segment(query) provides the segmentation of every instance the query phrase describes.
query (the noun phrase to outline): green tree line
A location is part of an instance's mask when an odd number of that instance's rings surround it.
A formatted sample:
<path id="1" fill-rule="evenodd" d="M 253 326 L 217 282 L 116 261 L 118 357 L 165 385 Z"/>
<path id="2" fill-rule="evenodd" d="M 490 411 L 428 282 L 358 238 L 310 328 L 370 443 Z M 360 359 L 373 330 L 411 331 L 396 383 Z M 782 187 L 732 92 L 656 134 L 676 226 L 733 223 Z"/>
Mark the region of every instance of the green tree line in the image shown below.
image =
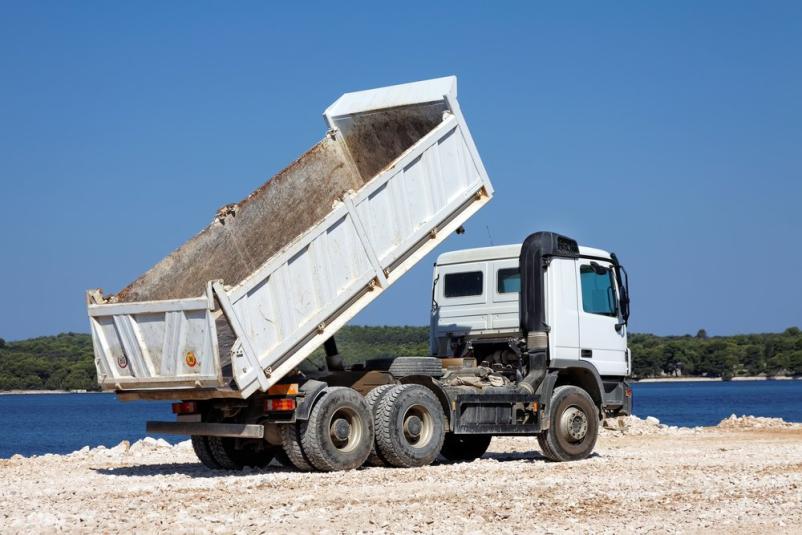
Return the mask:
<path id="1" fill-rule="evenodd" d="M 628 340 L 633 357 L 633 371 L 636 376 L 648 377 L 666 374 L 723 377 L 766 375 L 771 376 L 802 375 L 802 331 L 796 327 L 790 327 L 782 333 L 751 334 L 715 337 L 708 337 L 705 331 L 701 330 L 694 336 L 657 336 L 649 334 L 632 334 Z"/>
<path id="2" fill-rule="evenodd" d="M 97 389 L 96 373 L 93 361 L 93 352 L 91 338 L 88 334 L 64 333 L 54 336 L 41 337 L 18 341 L 7 342 L 0 338 L 0 390 L 50 390 Z"/>
<path id="3" fill-rule="evenodd" d="M 702 329 L 694 336 L 658 336 L 650 334 L 631 334 L 629 340 L 633 358 L 633 374 L 641 378 L 665 375 L 706 376 L 729 378 L 746 375 L 802 375 L 802 330 L 792 326 L 781 333 L 772 333 L 709 337 Z M 35 389 L 46 390 L 97 389 L 91 339 L 88 334 L 65 333 L 59 335 L 7 342 L 0 337 L 0 390 Z M 339 351 L 350 363 L 380 357 L 424 355 L 428 353 L 428 327 L 378 327 L 346 326 L 336 336 Z M 318 349 L 310 359 L 311 363 L 323 363 L 323 351 Z"/>

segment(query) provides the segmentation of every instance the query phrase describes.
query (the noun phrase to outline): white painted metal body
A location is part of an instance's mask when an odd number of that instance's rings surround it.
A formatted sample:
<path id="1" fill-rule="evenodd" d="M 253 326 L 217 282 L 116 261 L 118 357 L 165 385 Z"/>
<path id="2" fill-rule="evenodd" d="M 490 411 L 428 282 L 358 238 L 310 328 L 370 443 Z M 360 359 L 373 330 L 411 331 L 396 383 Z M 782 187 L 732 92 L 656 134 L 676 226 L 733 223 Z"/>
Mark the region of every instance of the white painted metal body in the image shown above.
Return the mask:
<path id="1" fill-rule="evenodd" d="M 325 118 L 334 135 L 353 115 L 378 109 L 442 101 L 446 110 L 442 122 L 356 191 L 352 191 L 335 204 L 327 216 L 298 237 L 243 280 L 229 286 L 225 281 L 209 281 L 206 295 L 195 298 L 127 303 L 104 303 L 100 294 L 91 292 L 88 307 L 100 385 L 107 390 L 195 389 L 203 386 L 235 397 L 246 397 L 258 390 L 265 390 L 295 368 L 320 345 L 490 200 L 493 190 L 456 100 L 456 78 L 452 77 L 344 95 L 326 111 Z M 222 354 L 218 342 L 218 324 L 225 319 L 237 338 L 228 354 Z"/>
<path id="2" fill-rule="evenodd" d="M 432 317 L 431 339 L 432 351 L 439 354 L 447 354 L 450 339 L 454 337 L 519 337 L 519 292 L 505 291 L 499 283 L 500 271 L 518 268 L 521 244 L 456 251 L 439 255 L 434 271 L 434 296 L 437 306 Z M 551 328 L 549 334 L 549 353 L 552 359 L 574 361 L 585 360 L 593 364 L 601 376 L 627 376 L 631 372 L 625 325 L 616 326 L 623 319 L 586 312 L 583 303 L 581 274 L 582 266 L 594 262 L 611 269 L 610 253 L 599 249 L 580 246 L 580 259 L 553 258 L 545 274 L 546 302 L 546 322 Z M 458 273 L 481 273 L 482 289 L 480 294 L 452 297 L 446 296 L 446 276 Z M 592 351 L 590 358 L 582 357 L 582 349 Z M 614 280 L 616 295 L 620 295 Z"/>

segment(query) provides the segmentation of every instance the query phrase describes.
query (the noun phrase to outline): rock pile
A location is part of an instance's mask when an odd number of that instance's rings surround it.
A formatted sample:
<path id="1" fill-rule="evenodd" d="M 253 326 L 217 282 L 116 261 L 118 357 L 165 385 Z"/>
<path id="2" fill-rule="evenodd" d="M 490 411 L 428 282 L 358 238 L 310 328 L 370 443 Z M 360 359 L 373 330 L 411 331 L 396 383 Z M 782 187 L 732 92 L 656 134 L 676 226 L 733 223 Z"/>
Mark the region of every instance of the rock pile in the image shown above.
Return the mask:
<path id="1" fill-rule="evenodd" d="M 166 452 L 172 449 L 177 450 L 192 450 L 191 441 L 187 440 L 173 445 L 161 438 L 146 437 L 131 444 L 127 439 L 122 441 L 114 447 L 108 448 L 102 445 L 93 448 L 89 446 L 85 446 L 80 449 L 68 454 L 63 455 L 63 457 L 72 458 L 96 458 L 121 459 L 127 457 L 135 457 L 140 458 L 156 452 Z M 33 454 L 30 458 L 41 458 L 48 459 L 57 457 L 58 455 L 49 453 L 39 456 Z M 9 459 L 14 460 L 19 460 L 27 458 L 19 454 L 15 454 Z"/>
<path id="2" fill-rule="evenodd" d="M 802 425 L 785 421 L 781 418 L 774 418 L 750 416 L 744 415 L 739 417 L 733 414 L 731 416 L 721 421 L 716 427 L 728 429 L 770 429 L 787 428 L 802 427 Z"/>
<path id="3" fill-rule="evenodd" d="M 702 427 L 689 428 L 665 425 L 660 423 L 659 419 L 649 416 L 643 419 L 636 416 L 620 416 L 613 418 L 606 418 L 602 424 L 601 435 L 606 436 L 656 435 L 690 433 L 694 433 L 700 431 Z"/>

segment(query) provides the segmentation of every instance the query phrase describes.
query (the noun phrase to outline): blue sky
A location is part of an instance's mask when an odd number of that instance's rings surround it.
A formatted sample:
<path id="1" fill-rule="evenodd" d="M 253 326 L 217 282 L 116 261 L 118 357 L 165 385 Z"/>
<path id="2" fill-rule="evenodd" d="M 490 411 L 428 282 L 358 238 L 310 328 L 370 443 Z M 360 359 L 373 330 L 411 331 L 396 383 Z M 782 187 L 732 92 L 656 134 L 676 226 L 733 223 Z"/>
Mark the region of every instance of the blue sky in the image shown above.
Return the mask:
<path id="1" fill-rule="evenodd" d="M 459 76 L 459 100 L 497 192 L 494 201 L 466 225 L 467 234 L 450 238 L 440 250 L 515 242 L 536 230 L 552 230 L 573 236 L 584 244 L 616 251 L 630 272 L 633 297 L 632 330 L 665 334 L 777 331 L 802 322 L 802 12 L 800 2 L 526 3 L 396 3 L 394 8 L 338 3 L 283 5 L 264 3 L 217 3 L 3 2 L 0 13 L 0 338 L 13 339 L 87 329 L 83 290 L 96 286 L 114 292 L 206 225 L 219 206 L 240 199 L 325 135 L 321 112 L 343 92 L 452 74 Z M 357 318 L 361 324 L 426 324 L 433 254 Z"/>

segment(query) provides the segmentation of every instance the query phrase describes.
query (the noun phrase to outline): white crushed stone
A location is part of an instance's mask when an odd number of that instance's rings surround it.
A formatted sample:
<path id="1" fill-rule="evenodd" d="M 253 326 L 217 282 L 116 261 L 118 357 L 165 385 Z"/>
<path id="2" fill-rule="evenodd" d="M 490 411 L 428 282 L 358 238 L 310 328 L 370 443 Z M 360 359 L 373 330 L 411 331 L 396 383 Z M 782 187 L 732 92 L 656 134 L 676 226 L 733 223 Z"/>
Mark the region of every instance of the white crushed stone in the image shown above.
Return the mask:
<path id="1" fill-rule="evenodd" d="M 733 416 L 712 427 L 690 429 L 656 423 L 647 418 L 625 417 L 604 420 L 594 456 L 575 463 L 550 463 L 541 458 L 535 438 L 495 437 L 486 456 L 472 463 L 442 464 L 413 469 L 371 468 L 339 473 L 303 473 L 279 466 L 237 472 L 208 470 L 197 461 L 189 440 L 174 445 L 152 438 L 105 447 L 83 448 L 68 455 L 16 456 L 0 461 L 0 531 L 4 533 L 106 533 L 157 532 L 174 534 L 203 532 L 456 533 L 612 533 L 733 531 L 739 533 L 802 532 L 802 425 L 771 418 Z"/>
<path id="2" fill-rule="evenodd" d="M 785 421 L 781 418 L 776 418 L 749 416 L 745 415 L 739 417 L 733 414 L 731 416 L 721 421 L 717 427 L 728 429 L 765 429 L 792 428 L 801 425 Z"/>

